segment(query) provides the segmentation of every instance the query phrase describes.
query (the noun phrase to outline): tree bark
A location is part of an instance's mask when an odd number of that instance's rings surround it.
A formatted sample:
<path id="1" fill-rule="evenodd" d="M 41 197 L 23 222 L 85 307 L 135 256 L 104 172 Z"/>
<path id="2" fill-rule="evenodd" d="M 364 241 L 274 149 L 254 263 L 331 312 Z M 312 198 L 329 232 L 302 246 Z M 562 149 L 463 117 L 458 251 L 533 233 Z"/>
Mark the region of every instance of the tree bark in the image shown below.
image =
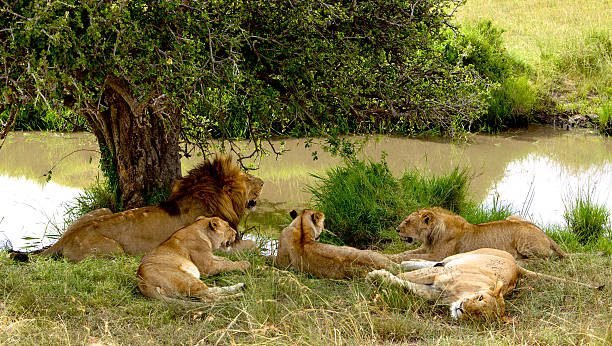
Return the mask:
<path id="1" fill-rule="evenodd" d="M 165 107 L 162 96 L 158 96 L 155 100 L 151 98 L 140 101 L 135 99 L 126 81 L 110 75 L 105 82 L 102 100 L 106 107 L 104 110 L 99 110 L 88 115 L 88 120 L 97 139 L 102 153 L 102 167 L 112 184 L 116 184 L 119 205 L 125 209 L 129 209 L 144 206 L 162 194 L 168 191 L 173 181 L 181 176 L 179 148 L 180 111 L 172 107 Z"/>

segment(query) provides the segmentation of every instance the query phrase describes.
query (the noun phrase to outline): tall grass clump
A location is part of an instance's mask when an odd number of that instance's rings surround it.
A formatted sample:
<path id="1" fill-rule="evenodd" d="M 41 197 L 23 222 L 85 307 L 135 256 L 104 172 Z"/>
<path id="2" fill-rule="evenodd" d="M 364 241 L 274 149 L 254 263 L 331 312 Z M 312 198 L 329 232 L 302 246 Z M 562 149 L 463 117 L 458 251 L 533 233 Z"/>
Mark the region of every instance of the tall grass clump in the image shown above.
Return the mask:
<path id="1" fill-rule="evenodd" d="M 609 75 L 612 63 L 612 42 L 608 32 L 604 31 L 594 31 L 585 35 L 582 39 L 568 45 L 568 49 L 561 53 L 556 62 L 557 67 L 562 71 L 580 75 L 587 77 L 594 77 L 607 79 L 609 81 L 611 77 Z"/>
<path id="2" fill-rule="evenodd" d="M 378 163 L 355 160 L 350 160 L 343 166 L 330 169 L 322 176 L 314 176 L 317 182 L 308 189 L 313 194 L 314 207 L 326 214 L 326 227 L 338 237 L 337 241 L 359 247 L 364 247 L 380 239 L 380 235 L 382 231 L 391 227 L 400 220 L 405 210 L 405 205 L 399 195 L 399 184 L 392 174 L 387 164 L 384 160 Z"/>
<path id="3" fill-rule="evenodd" d="M 447 174 L 438 176 L 429 177 L 424 175 L 416 170 L 406 171 L 400 179 L 401 194 L 409 210 L 413 211 L 419 208 L 431 206 L 437 206 L 445 208 L 455 212 L 461 212 L 466 205 L 467 197 L 467 192 L 470 180 L 468 169 L 456 167 Z"/>
<path id="4" fill-rule="evenodd" d="M 82 193 L 75 198 L 68 206 L 66 210 L 66 217 L 67 223 L 70 223 L 87 213 L 100 208 L 109 208 L 111 211 L 116 212 L 120 210 L 120 207 L 117 203 L 116 194 L 106 180 L 101 180 L 98 178 L 91 186 L 84 189 Z"/>
<path id="5" fill-rule="evenodd" d="M 459 213 L 467 204 L 467 189 L 469 185 L 469 175 L 466 169 L 455 168 L 447 174 L 429 178 L 416 171 L 406 171 L 400 179 L 394 177 L 385 161 L 371 162 L 351 160 L 343 166 L 331 169 L 321 176 L 314 176 L 318 180 L 309 189 L 313 196 L 314 208 L 323 211 L 326 215 L 326 228 L 337 237 L 333 238 L 323 233 L 322 240 L 362 247 L 384 243 L 396 238 L 394 228 L 410 213 L 422 207 L 440 206 Z"/>
<path id="6" fill-rule="evenodd" d="M 508 204 L 501 204 L 496 197 L 493 201 L 492 205 L 488 206 L 478 205 L 474 203 L 468 203 L 466 207 L 462 209 L 461 216 L 463 217 L 469 222 L 473 224 L 477 224 L 494 221 L 503 220 L 509 216 L 513 214 L 511 209 Z"/>
<path id="7" fill-rule="evenodd" d="M 575 234 L 579 242 L 583 245 L 597 241 L 600 237 L 604 236 L 611 237 L 610 220 L 610 213 L 605 206 L 596 204 L 592 199 L 591 193 L 580 191 L 575 199 L 565 205 L 564 218 L 570 231 Z"/>
<path id="8" fill-rule="evenodd" d="M 598 113 L 599 119 L 599 129 L 600 133 L 608 136 L 612 136 L 612 101 L 608 100 L 601 107 Z"/>

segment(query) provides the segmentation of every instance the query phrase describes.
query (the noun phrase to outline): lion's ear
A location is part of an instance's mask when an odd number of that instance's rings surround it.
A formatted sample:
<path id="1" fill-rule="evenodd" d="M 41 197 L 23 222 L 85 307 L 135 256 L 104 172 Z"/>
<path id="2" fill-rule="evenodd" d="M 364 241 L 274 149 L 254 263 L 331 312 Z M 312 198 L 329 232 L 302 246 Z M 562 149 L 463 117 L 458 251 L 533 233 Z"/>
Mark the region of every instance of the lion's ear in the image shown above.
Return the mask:
<path id="1" fill-rule="evenodd" d="M 209 225 L 211 226 L 209 227 L 215 231 L 220 231 L 221 229 L 221 224 L 220 220 L 216 217 L 212 218 L 211 218 Z"/>
<path id="2" fill-rule="evenodd" d="M 428 225 L 432 222 L 434 218 L 434 214 L 432 212 L 428 211 L 421 213 L 421 218 L 422 222 Z"/>
<path id="3" fill-rule="evenodd" d="M 289 214 L 292 219 L 295 219 L 298 215 L 297 211 L 295 210 L 291 210 Z"/>
<path id="4" fill-rule="evenodd" d="M 493 297 L 503 297 L 503 294 L 502 289 L 504 286 L 504 285 L 503 281 L 499 280 L 497 280 L 496 284 L 493 290 Z"/>

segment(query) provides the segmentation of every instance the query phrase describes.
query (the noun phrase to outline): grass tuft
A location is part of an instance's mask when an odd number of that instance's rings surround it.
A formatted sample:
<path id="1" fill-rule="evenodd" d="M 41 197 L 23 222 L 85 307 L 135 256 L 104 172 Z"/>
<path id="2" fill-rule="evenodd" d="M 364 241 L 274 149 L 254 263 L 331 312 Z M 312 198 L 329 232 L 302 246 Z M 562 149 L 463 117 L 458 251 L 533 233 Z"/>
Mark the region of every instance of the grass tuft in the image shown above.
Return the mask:
<path id="1" fill-rule="evenodd" d="M 566 203 L 565 207 L 564 218 L 568 227 L 576 236 L 578 241 L 583 245 L 589 243 L 595 242 L 601 237 L 612 237 L 612 231 L 610 228 L 610 211 L 604 206 L 596 204 L 592 199 L 592 192 L 581 190 L 572 202 Z"/>

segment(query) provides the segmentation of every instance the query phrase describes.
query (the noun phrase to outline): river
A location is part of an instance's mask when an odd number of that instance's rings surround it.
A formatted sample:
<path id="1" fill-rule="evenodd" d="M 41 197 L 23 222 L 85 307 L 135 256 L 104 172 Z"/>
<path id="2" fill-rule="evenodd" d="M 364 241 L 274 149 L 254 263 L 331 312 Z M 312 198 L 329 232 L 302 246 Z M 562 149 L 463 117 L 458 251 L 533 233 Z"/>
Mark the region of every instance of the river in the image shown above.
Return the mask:
<path id="1" fill-rule="evenodd" d="M 399 176 L 404 170 L 416 168 L 426 173 L 437 174 L 444 173 L 456 166 L 468 167 L 473 176 L 470 188 L 470 197 L 489 206 L 495 198 L 502 203 L 509 204 L 514 211 L 542 226 L 563 225 L 564 206 L 579 193 L 590 192 L 594 201 L 612 210 L 612 140 L 581 130 L 567 131 L 541 126 L 531 126 L 530 128 L 496 135 L 471 135 L 466 142 L 455 142 L 439 139 L 419 139 L 399 137 L 377 136 L 368 138 L 361 155 L 378 161 L 383 153 L 394 174 Z M 95 138 L 89 133 L 64 134 L 33 132 L 13 132 L 0 152 L 0 243 L 10 243 L 15 248 L 36 247 L 53 241 L 44 237 L 58 235 L 64 227 L 64 213 L 71 200 L 101 175 L 98 166 L 99 155 Z M 321 175 L 329 168 L 342 163 L 340 159 L 332 157 L 317 145 L 305 149 L 305 141 L 300 139 L 284 139 L 284 148 L 289 150 L 280 157 L 270 156 L 263 158 L 254 174 L 262 178 L 265 184 L 257 210 L 250 218 L 260 224 L 266 234 L 278 233 L 288 220 L 287 211 L 308 205 L 310 198 L 307 187 L 317 182 L 312 174 Z M 187 171 L 201 159 L 194 157 L 183 161 L 183 171 Z M 313 160 L 312 151 L 317 151 L 318 160 Z"/>

